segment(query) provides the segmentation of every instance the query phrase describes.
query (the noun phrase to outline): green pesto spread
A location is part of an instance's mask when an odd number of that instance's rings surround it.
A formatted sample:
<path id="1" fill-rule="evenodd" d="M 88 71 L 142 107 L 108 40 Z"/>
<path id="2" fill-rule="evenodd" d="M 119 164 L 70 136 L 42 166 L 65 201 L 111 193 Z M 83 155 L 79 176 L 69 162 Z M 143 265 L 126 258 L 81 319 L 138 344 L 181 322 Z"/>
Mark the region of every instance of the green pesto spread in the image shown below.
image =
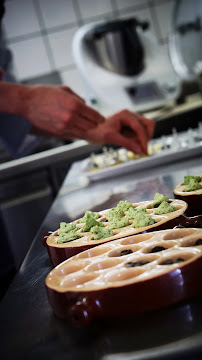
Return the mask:
<path id="1" fill-rule="evenodd" d="M 93 235 L 93 239 L 96 240 L 98 240 L 106 238 L 113 236 L 113 231 L 105 227 L 101 227 L 97 225 L 91 228 L 91 234 Z"/>
<path id="2" fill-rule="evenodd" d="M 116 207 L 111 209 L 107 212 L 106 217 L 108 221 L 113 221 L 115 219 L 120 219 L 125 215 L 125 211 L 126 211 L 131 208 L 133 208 L 133 207 L 132 203 L 127 200 L 123 201 L 119 201 L 119 202 Z"/>
<path id="3" fill-rule="evenodd" d="M 97 225 L 98 226 L 103 227 L 104 225 L 103 223 L 96 221 L 96 220 L 92 215 L 91 213 L 88 213 L 86 216 L 85 224 L 83 228 L 83 232 L 87 232 L 91 230 L 91 228 Z"/>
<path id="4" fill-rule="evenodd" d="M 69 223 L 63 222 L 61 222 L 60 225 L 60 227 L 58 231 L 58 235 L 60 235 L 64 233 L 67 233 L 73 230 L 79 229 L 76 225 L 76 224 Z"/>
<path id="5" fill-rule="evenodd" d="M 155 214 L 158 215 L 164 214 L 172 212 L 176 210 L 176 207 L 172 205 L 166 201 L 163 201 L 155 211 Z"/>
<path id="6" fill-rule="evenodd" d="M 129 220 L 126 218 L 121 218 L 123 219 L 118 218 L 114 218 L 111 223 L 110 223 L 108 227 L 110 230 L 115 229 L 121 228 L 126 226 L 129 225 Z"/>
<path id="7" fill-rule="evenodd" d="M 194 180 L 199 183 L 201 181 L 201 177 L 200 176 L 196 176 L 186 175 L 188 176 L 184 176 L 184 183 L 182 184 L 187 185 L 189 184 L 191 180 Z"/>
<path id="8" fill-rule="evenodd" d="M 151 225 L 155 223 L 155 221 L 148 213 L 142 214 L 144 213 L 140 214 L 138 214 L 140 215 L 136 217 L 132 225 L 135 228 L 143 227 Z"/>
<path id="9" fill-rule="evenodd" d="M 133 206 L 132 203 L 127 200 L 123 201 L 119 201 L 118 205 L 117 203 L 117 208 L 120 209 L 125 212 L 126 211 L 131 207 Z"/>
<path id="10" fill-rule="evenodd" d="M 98 219 L 99 217 L 99 213 L 90 211 L 86 211 L 84 215 L 80 220 L 80 223 L 85 223 L 87 217 L 90 215 L 95 219 Z"/>
<path id="11" fill-rule="evenodd" d="M 142 215 L 147 214 L 147 212 L 145 208 L 133 208 L 135 207 L 131 208 L 133 207 L 129 208 L 129 209 L 126 215 L 126 218 L 129 220 L 136 218 L 138 216 Z"/>
<path id="12" fill-rule="evenodd" d="M 81 238 L 82 236 L 74 230 L 73 230 L 66 233 L 61 233 L 57 239 L 57 243 L 62 244 L 60 243 L 65 243 L 71 241 Z"/>
<path id="13" fill-rule="evenodd" d="M 107 220 L 109 221 L 113 221 L 114 218 L 119 218 L 119 219 L 123 217 L 124 215 L 124 211 L 120 208 L 116 208 L 118 207 L 114 208 L 113 208 L 108 211 L 106 215 Z"/>
<path id="14" fill-rule="evenodd" d="M 194 179 L 190 179 L 189 182 L 184 190 L 184 192 L 189 192 L 197 190 L 202 189 L 202 185 L 196 180 Z"/>
<path id="15" fill-rule="evenodd" d="M 133 207 L 131 207 L 127 210 L 129 211 L 126 213 L 126 218 L 129 220 L 134 219 L 137 213 L 138 209 Z"/>
<path id="16" fill-rule="evenodd" d="M 60 225 L 60 227 L 58 231 L 58 235 L 59 235 L 57 239 L 57 243 L 63 243 L 78 239 L 78 238 L 82 237 L 77 231 L 81 228 L 75 225 L 77 224 L 68 223 L 64 222 L 61 222 Z"/>
<path id="17" fill-rule="evenodd" d="M 167 196 L 163 194 L 161 194 L 157 192 L 154 197 L 153 202 L 151 206 L 153 208 L 159 206 L 163 201 L 167 201 L 168 203 L 169 199 L 168 196 Z"/>

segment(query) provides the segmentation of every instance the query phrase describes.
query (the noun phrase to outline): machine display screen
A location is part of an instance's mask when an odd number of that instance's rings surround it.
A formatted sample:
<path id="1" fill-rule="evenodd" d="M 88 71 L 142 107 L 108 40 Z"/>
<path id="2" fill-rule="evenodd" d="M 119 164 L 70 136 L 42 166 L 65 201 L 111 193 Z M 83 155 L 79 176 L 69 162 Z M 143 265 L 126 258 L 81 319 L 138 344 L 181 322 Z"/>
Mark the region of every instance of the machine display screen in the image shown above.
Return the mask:
<path id="1" fill-rule="evenodd" d="M 136 103 L 139 103 L 147 101 L 153 101 L 160 100 L 164 98 L 164 96 L 162 92 L 158 86 L 155 82 L 150 82 L 139 85 L 125 88 L 132 101 Z"/>

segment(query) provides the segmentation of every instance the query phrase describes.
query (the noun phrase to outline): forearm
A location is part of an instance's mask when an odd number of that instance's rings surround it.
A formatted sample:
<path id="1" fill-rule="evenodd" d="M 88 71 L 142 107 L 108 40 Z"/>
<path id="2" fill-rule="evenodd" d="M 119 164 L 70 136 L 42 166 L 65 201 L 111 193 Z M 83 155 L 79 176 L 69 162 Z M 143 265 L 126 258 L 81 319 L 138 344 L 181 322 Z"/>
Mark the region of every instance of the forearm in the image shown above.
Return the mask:
<path id="1" fill-rule="evenodd" d="M 0 82 L 0 112 L 3 113 L 7 113 L 25 116 L 24 111 L 25 113 L 25 105 L 29 92 L 29 86 L 18 84 L 8 83 L 4 82 Z"/>

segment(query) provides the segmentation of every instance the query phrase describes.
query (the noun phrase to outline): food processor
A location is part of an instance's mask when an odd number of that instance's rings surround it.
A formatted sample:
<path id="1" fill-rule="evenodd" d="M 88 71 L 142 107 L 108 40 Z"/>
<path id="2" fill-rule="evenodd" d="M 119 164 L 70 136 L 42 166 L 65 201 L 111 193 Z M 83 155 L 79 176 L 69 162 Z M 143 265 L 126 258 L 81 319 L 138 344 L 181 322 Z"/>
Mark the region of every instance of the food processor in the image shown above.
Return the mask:
<path id="1" fill-rule="evenodd" d="M 166 47 L 160 46 L 155 39 L 150 30 L 148 21 L 140 21 L 136 18 L 126 18 L 128 19 L 118 20 L 107 22 L 87 24 L 81 27 L 74 36 L 72 46 L 74 59 L 83 81 L 84 91 L 84 96 L 87 103 L 106 116 L 111 114 L 124 108 L 134 111 L 140 112 L 156 108 L 163 106 L 176 98 L 180 92 L 180 81 L 171 63 Z"/>
<path id="2" fill-rule="evenodd" d="M 184 83 L 195 82 L 199 84 L 199 91 L 202 91 L 202 48 L 201 44 L 202 34 L 201 28 L 202 16 L 202 2 L 198 0 L 193 1 L 187 0 L 177 0 L 174 5 L 168 39 L 168 46 L 159 44 L 150 30 L 150 24 L 146 21 L 140 21 L 136 18 L 128 18 L 88 24 L 80 27 L 74 36 L 72 46 L 74 59 L 83 81 L 84 96 L 87 103 L 106 116 L 125 108 L 137 112 L 146 112 L 168 106 L 180 97 Z"/>

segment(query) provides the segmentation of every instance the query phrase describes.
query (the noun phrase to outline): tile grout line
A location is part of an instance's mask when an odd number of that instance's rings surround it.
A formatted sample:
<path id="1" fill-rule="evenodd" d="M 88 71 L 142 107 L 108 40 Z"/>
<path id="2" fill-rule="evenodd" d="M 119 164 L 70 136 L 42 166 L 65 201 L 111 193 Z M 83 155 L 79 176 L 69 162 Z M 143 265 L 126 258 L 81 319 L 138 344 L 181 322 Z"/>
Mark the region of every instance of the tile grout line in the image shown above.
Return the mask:
<path id="1" fill-rule="evenodd" d="M 44 46 L 45 46 L 46 51 L 50 66 L 52 70 L 56 70 L 57 69 L 52 52 L 50 45 L 50 43 L 47 35 L 48 35 L 45 27 L 45 23 L 43 17 L 43 16 L 40 5 L 38 0 L 34 0 L 34 5 L 37 17 L 39 22 L 40 28 L 40 32 Z M 44 39 L 44 34 L 46 37 L 46 42 Z M 43 31 L 42 33 L 41 29 L 42 27 Z"/>
<path id="2" fill-rule="evenodd" d="M 120 9 L 117 8 L 117 11 L 118 9 L 120 15 L 133 11 L 137 10 L 137 11 L 139 10 L 148 9 L 148 5 L 147 0 L 145 0 L 145 2 L 144 3 L 140 3 L 130 6 Z M 117 0 L 113 0 L 115 1 Z"/>
<path id="3" fill-rule="evenodd" d="M 18 43 L 18 42 L 27 40 L 35 38 L 40 36 L 52 34 L 57 33 L 64 30 L 68 30 L 71 29 L 77 25 L 76 23 L 72 23 L 66 25 L 56 26 L 50 29 L 42 29 L 39 31 L 31 33 L 18 36 L 6 39 L 7 43 Z"/>
<path id="4" fill-rule="evenodd" d="M 78 0 L 72 0 L 72 3 L 74 10 L 77 21 L 77 26 L 81 26 L 83 25 L 83 21 L 81 13 L 81 10 L 79 5 Z"/>

